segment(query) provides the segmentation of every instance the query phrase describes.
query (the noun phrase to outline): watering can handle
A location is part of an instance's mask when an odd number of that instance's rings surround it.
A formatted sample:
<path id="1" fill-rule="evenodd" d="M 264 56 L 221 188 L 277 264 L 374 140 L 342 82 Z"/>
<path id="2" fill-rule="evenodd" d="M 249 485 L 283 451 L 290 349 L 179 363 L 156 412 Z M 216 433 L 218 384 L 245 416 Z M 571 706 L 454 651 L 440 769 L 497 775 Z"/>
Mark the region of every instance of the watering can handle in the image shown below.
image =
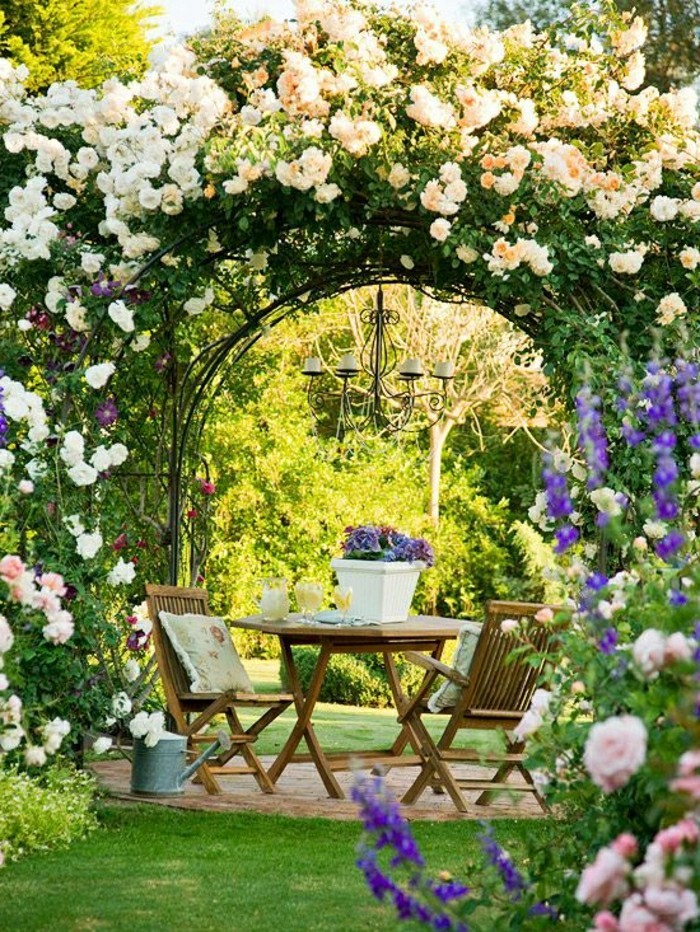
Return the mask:
<path id="1" fill-rule="evenodd" d="M 215 742 L 207 747 L 192 764 L 191 764 L 182 772 L 178 778 L 178 786 L 180 786 L 195 773 L 200 766 L 220 749 L 227 751 L 231 746 L 231 742 L 229 734 L 223 729 L 217 732 L 217 738 Z"/>

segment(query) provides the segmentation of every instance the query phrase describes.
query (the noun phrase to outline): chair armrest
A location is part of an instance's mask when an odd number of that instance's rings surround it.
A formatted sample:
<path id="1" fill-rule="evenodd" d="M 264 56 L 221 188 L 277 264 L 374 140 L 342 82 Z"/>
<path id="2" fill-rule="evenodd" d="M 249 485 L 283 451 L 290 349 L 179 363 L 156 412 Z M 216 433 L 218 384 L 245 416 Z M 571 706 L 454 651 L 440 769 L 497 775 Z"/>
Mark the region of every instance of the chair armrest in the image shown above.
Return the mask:
<path id="1" fill-rule="evenodd" d="M 453 682 L 463 687 L 468 686 L 468 678 L 459 673 L 457 670 L 428 655 L 413 651 L 407 651 L 404 656 L 411 662 L 431 672 L 438 673 Z"/>

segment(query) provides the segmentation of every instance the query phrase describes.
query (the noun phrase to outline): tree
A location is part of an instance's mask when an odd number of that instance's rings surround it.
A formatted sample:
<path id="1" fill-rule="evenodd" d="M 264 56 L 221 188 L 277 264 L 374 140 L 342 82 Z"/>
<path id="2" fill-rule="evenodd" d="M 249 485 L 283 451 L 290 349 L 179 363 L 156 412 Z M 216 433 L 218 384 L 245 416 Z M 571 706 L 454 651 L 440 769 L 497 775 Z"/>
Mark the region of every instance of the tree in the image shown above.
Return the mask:
<path id="1" fill-rule="evenodd" d="M 634 13 L 644 19 L 649 31 L 645 50 L 647 82 L 664 91 L 691 83 L 700 75 L 700 0 L 615 0 L 615 7 L 624 13 Z M 484 0 L 476 14 L 479 21 L 501 30 L 529 19 L 537 31 L 545 31 L 551 24 L 563 21 L 570 17 L 576 6 L 569 0 L 533 0 L 529 3 L 522 0 Z M 603 5 L 610 5 L 603 0 Z"/>
<path id="2" fill-rule="evenodd" d="M 444 415 L 429 427 L 429 497 L 427 513 L 434 523 L 438 521 L 440 507 L 440 487 L 443 455 L 448 437 L 455 427 L 469 425 L 477 436 L 481 436 L 483 419 L 487 419 L 519 429 L 527 427 L 534 415 L 546 422 L 552 410 L 548 410 L 549 388 L 538 358 L 528 337 L 489 308 L 471 303 L 445 304 L 401 285 L 385 289 L 389 306 L 399 311 L 400 325 L 394 336 L 399 358 L 418 358 L 430 366 L 442 359 L 455 363 L 456 376 L 448 385 L 448 399 Z M 363 345 L 364 337 L 360 313 L 367 304 L 366 292 L 360 290 L 344 295 L 357 353 Z M 428 399 L 421 399 L 418 407 L 429 421 L 433 421 Z"/>
<path id="3" fill-rule="evenodd" d="M 0 56 L 8 57 L 16 64 L 25 64 L 31 73 L 26 85 L 32 91 L 43 91 L 53 82 L 71 79 L 86 87 L 94 87 L 110 77 L 136 77 L 145 71 L 148 54 L 154 43 L 147 37 L 153 26 L 149 21 L 160 12 L 160 8 L 134 3 L 130 0 L 74 0 L 70 3 L 60 0 L 4 0 L 0 21 Z"/>

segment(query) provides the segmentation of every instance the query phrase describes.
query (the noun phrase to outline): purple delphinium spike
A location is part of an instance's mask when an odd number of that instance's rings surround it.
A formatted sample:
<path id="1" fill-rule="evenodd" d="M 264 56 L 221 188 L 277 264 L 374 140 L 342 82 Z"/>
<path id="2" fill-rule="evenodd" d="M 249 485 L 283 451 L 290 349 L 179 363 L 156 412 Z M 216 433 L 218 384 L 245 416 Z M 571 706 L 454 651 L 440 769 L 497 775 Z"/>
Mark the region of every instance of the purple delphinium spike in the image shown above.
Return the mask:
<path id="1" fill-rule="evenodd" d="M 567 480 L 565 474 L 556 469 L 554 458 L 548 451 L 543 457 L 542 480 L 543 478 L 547 515 L 553 520 L 566 522 L 555 531 L 556 544 L 554 549 L 557 554 L 562 554 L 579 539 L 579 531 L 567 521 L 574 510 L 573 502 L 569 494 Z"/>
<path id="2" fill-rule="evenodd" d="M 556 543 L 554 547 L 554 552 L 558 554 L 562 554 L 574 544 L 579 539 L 580 533 L 578 529 L 572 525 L 567 524 L 559 528 L 555 532 Z"/>
<path id="3" fill-rule="evenodd" d="M 614 628 L 608 627 L 603 633 L 599 641 L 599 648 L 602 654 L 609 656 L 615 653 L 618 640 L 618 633 Z"/>
<path id="4" fill-rule="evenodd" d="M 603 485 L 609 463 L 606 434 L 604 429 L 600 412 L 600 398 L 592 393 L 590 387 L 584 387 L 576 396 L 575 405 L 578 419 L 579 431 L 579 445 L 583 451 L 586 459 L 589 475 L 587 486 L 590 491 Z"/>
<path id="5" fill-rule="evenodd" d="M 671 530 L 656 544 L 655 549 L 656 554 L 664 561 L 670 560 L 683 546 L 685 542 L 685 537 L 679 530 Z"/>
<path id="6" fill-rule="evenodd" d="M 522 876 L 505 850 L 499 845 L 494 836 L 492 827 L 482 822 L 483 830 L 477 837 L 485 854 L 492 865 L 499 871 L 505 890 L 510 896 L 512 901 L 516 902 L 520 900 L 527 886 Z"/>
<path id="7" fill-rule="evenodd" d="M 399 920 L 414 920 L 433 929 L 448 932 L 469 932 L 467 924 L 440 908 L 440 904 L 454 903 L 468 894 L 468 888 L 456 882 L 439 882 L 423 878 L 424 860 L 412 834 L 408 823 L 401 814 L 399 805 L 387 790 L 381 777 L 356 777 L 350 796 L 360 807 L 360 813 L 365 833 L 373 839 L 372 846 L 365 841 L 360 844 L 357 866 L 362 870 L 371 893 L 378 900 L 391 899 Z M 388 865 L 393 868 L 402 867 L 407 868 L 413 873 L 406 885 L 402 886 L 380 868 L 378 854 L 383 848 L 391 848 L 395 852 Z M 435 903 L 425 902 L 425 896 L 434 898 Z"/>

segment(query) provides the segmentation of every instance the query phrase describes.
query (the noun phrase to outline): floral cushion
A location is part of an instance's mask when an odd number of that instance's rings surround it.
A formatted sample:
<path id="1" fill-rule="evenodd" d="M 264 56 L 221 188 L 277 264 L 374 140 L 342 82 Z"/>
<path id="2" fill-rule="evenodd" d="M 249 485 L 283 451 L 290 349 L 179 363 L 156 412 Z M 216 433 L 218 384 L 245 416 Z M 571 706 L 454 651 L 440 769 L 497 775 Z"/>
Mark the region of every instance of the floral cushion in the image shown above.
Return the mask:
<path id="1" fill-rule="evenodd" d="M 188 676 L 192 693 L 214 693 L 230 690 L 253 693 L 253 687 L 233 644 L 228 627 L 220 617 L 191 614 L 176 615 L 162 610 L 159 615 L 163 628 Z"/>
<path id="2" fill-rule="evenodd" d="M 453 658 L 452 667 L 459 673 L 464 676 L 468 675 L 482 628 L 482 622 L 467 621 L 460 630 L 457 647 Z M 458 699 L 463 687 L 447 679 L 430 698 L 428 702 L 428 711 L 435 712 L 454 706 Z"/>

